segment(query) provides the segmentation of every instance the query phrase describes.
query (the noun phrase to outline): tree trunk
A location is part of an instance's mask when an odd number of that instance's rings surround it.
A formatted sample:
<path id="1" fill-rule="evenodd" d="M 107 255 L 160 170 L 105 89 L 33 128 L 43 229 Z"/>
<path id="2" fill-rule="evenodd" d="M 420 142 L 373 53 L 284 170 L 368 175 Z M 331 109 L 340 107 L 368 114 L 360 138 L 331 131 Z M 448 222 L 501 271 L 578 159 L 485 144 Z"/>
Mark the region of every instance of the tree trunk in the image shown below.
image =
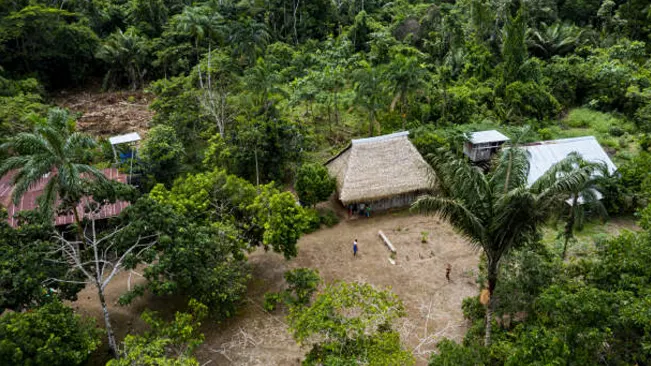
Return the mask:
<path id="1" fill-rule="evenodd" d="M 489 300 L 487 306 L 486 312 L 485 327 L 485 336 L 484 343 L 485 347 L 489 347 L 491 343 L 492 331 L 492 320 L 494 309 L 495 304 L 494 297 L 494 291 L 497 283 L 498 273 L 498 263 L 492 263 L 489 259 L 488 268 L 488 284 Z"/>
<path id="2" fill-rule="evenodd" d="M 110 320 L 110 317 L 103 291 L 99 282 L 97 282 L 96 285 L 98 292 L 99 299 L 102 307 L 107 335 L 108 339 L 109 353 L 114 357 L 118 357 L 117 351 L 117 347 L 114 333 L 113 332 Z"/>
<path id="3" fill-rule="evenodd" d="M 81 221 L 77 210 L 77 206 L 76 205 L 73 209 L 73 216 L 76 224 L 77 230 L 77 234 L 79 238 L 79 242 L 85 243 L 85 238 L 83 230 L 81 225 Z M 78 250 L 79 252 L 79 248 L 75 248 Z"/>
<path id="4" fill-rule="evenodd" d="M 569 241 L 572 236 L 573 228 L 575 220 L 574 209 L 578 202 L 578 195 L 575 195 L 569 209 L 568 221 L 566 223 L 565 232 L 564 234 L 565 238 L 564 245 L 562 253 L 562 258 L 563 262 L 566 259 L 567 249 Z"/>
<path id="5" fill-rule="evenodd" d="M 374 135 L 375 114 L 373 110 L 372 111 L 370 112 L 369 131 L 369 137 L 373 137 Z"/>
<path id="6" fill-rule="evenodd" d="M 338 101 L 338 94 L 335 90 L 334 95 L 334 108 L 335 118 L 335 122 L 338 126 L 339 122 L 339 118 Z"/>
<path id="7" fill-rule="evenodd" d="M 406 121 L 406 114 L 405 110 L 406 104 L 406 98 L 405 98 L 401 96 L 402 101 L 401 104 L 401 110 L 402 126 L 402 130 L 405 131 Z"/>
<path id="8" fill-rule="evenodd" d="M 259 169 L 257 153 L 257 147 L 254 151 L 255 162 L 256 176 L 256 186 L 259 187 Z"/>

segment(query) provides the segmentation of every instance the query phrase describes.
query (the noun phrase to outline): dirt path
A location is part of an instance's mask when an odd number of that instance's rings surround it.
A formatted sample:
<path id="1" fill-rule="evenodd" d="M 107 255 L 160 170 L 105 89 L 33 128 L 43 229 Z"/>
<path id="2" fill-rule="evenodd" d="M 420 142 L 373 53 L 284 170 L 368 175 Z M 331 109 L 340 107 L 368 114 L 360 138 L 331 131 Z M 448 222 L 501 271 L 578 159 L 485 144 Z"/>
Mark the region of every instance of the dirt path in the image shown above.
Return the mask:
<path id="1" fill-rule="evenodd" d="M 368 282 L 380 288 L 391 288 L 404 302 L 408 316 L 396 323 L 405 344 L 417 357 L 418 365 L 426 365 L 427 355 L 435 349 L 436 342 L 443 336 L 460 341 L 467 330 L 461 311 L 461 300 L 477 293 L 475 281 L 478 256 L 450 226 L 433 217 L 399 214 L 388 214 L 383 216 L 343 221 L 334 227 L 320 230 L 300 238 L 298 258 L 287 261 L 280 255 L 259 250 L 251 254 L 249 260 L 253 273 L 246 301 L 238 315 L 220 324 L 205 322 L 201 330 L 205 335 L 205 342 L 196 353 L 201 365 L 298 365 L 308 348 L 301 349 L 290 336 L 282 310 L 269 315 L 262 308 L 264 292 L 281 290 L 284 282 L 283 273 L 290 268 L 311 267 L 317 269 L 327 284 L 337 280 Z M 184 305 L 180 299 L 154 297 L 150 295 L 137 299 L 132 305 L 124 307 L 117 305 L 117 299 L 128 287 L 129 272 L 122 272 L 106 289 L 117 337 L 121 340 L 127 333 L 138 333 L 146 329 L 139 315 L 148 308 L 170 314 Z M 79 300 L 71 305 L 80 313 L 97 318 L 98 325 L 104 327 L 95 292 L 89 288 L 79 293 Z M 389 252 L 377 235 L 381 229 L 390 239 L 397 249 L 396 266 L 389 262 Z M 103 365 L 107 359 L 106 353 L 100 352 L 91 359 L 91 365 Z M 445 281 L 445 263 L 452 264 L 452 283 Z M 359 242 L 360 253 L 356 259 L 352 255 L 352 242 L 356 237 Z M 420 243 L 423 230 L 429 232 L 427 243 Z M 132 285 L 143 281 L 136 275 L 132 275 Z"/>

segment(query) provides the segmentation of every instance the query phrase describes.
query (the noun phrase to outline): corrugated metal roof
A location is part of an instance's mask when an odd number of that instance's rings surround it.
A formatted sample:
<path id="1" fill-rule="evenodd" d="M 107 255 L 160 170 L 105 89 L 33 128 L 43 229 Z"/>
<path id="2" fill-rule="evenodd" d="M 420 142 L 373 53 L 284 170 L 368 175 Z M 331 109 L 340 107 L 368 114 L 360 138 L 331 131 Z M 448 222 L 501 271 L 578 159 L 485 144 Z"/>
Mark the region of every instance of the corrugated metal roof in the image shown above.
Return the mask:
<path id="1" fill-rule="evenodd" d="M 522 147 L 529 152 L 530 169 L 527 183 L 532 184 L 549 169 L 555 164 L 563 159 L 573 152 L 579 153 L 585 161 L 596 162 L 602 162 L 606 163 L 611 173 L 615 172 L 617 168 L 595 138 L 591 136 L 572 138 L 546 141 L 529 144 Z"/>
<path id="2" fill-rule="evenodd" d="M 480 131 L 471 133 L 469 139 L 471 143 L 476 144 L 492 142 L 502 142 L 510 140 L 509 138 L 498 131 L 494 130 L 487 131 Z"/>
<path id="3" fill-rule="evenodd" d="M 109 141 L 111 145 L 115 145 L 124 143 L 135 142 L 141 140 L 141 139 L 140 135 L 136 132 L 132 133 L 109 137 Z"/>
<path id="4" fill-rule="evenodd" d="M 31 186 L 21 199 L 17 206 L 11 202 L 11 195 L 13 188 L 12 180 L 17 171 L 12 171 L 0 178 L 0 206 L 6 207 L 8 212 L 8 217 L 7 222 L 13 227 L 18 226 L 18 222 L 14 217 L 15 214 L 24 210 L 32 210 L 38 207 L 37 200 L 52 175 L 48 174 Z M 119 215 L 125 208 L 129 206 L 129 202 L 121 201 L 116 202 L 103 205 L 100 211 L 95 217 L 97 219 L 103 219 Z M 102 173 L 109 179 L 123 183 L 127 183 L 127 175 L 121 173 L 115 168 L 102 169 Z M 71 214 L 58 216 L 54 218 L 55 226 L 71 224 L 74 222 L 74 216 Z M 84 213 L 86 204 L 85 206 L 85 201 L 77 206 L 78 213 Z M 90 199 L 92 202 L 92 198 L 84 197 L 81 201 Z M 84 215 L 88 218 L 88 213 Z"/>

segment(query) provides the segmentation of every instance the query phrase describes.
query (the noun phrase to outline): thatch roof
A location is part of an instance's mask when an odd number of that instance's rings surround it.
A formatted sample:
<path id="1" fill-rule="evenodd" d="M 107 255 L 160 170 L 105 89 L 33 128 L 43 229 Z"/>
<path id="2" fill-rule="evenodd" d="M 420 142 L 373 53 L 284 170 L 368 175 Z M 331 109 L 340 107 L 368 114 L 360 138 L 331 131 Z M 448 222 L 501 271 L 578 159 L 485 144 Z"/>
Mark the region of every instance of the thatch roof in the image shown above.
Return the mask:
<path id="1" fill-rule="evenodd" d="M 347 148 L 324 164 L 330 173 L 337 181 L 337 189 L 340 201 L 346 205 L 352 203 L 369 202 L 403 194 L 424 191 L 430 189 L 430 168 L 408 138 L 408 132 L 401 132 L 377 137 L 353 140 Z"/>

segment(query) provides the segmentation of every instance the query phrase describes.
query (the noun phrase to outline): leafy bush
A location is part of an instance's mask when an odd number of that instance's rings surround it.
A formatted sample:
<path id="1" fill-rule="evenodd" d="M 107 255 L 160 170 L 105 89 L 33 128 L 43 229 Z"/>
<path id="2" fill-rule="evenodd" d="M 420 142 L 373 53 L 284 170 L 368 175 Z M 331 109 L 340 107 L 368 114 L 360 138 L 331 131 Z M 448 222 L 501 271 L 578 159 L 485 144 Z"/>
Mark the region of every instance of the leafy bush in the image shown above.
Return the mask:
<path id="1" fill-rule="evenodd" d="M 317 203 L 327 200 L 334 191 L 335 189 L 335 181 L 324 166 L 320 164 L 305 164 L 297 171 L 297 179 L 295 187 L 299 198 L 302 204 L 309 206 L 313 206 Z"/>
<path id="2" fill-rule="evenodd" d="M 286 293 L 288 294 L 289 301 L 292 306 L 304 306 L 308 304 L 312 296 L 317 289 L 318 286 L 321 281 L 318 271 L 308 268 L 298 268 L 285 272 L 284 276 L 288 286 Z"/>
<path id="3" fill-rule="evenodd" d="M 625 132 L 621 127 L 617 126 L 611 126 L 608 130 L 608 134 L 615 137 L 619 137 L 624 135 L 625 133 Z"/>
<path id="4" fill-rule="evenodd" d="M 466 298 L 462 301 L 462 310 L 465 318 L 473 322 L 477 320 L 485 318 L 486 309 L 484 305 L 480 301 L 479 296 L 470 297 Z"/>
<path id="5" fill-rule="evenodd" d="M 48 304 L 29 312 L 19 313 L 8 313 L 0 317 L 0 363 L 8 365 L 63 366 L 84 364 L 90 355 L 101 343 L 100 338 L 101 330 L 95 327 L 94 322 L 74 314 L 73 310 L 57 301 Z"/>
<path id="6" fill-rule="evenodd" d="M 319 210 L 319 213 L 320 223 L 327 226 L 328 227 L 332 227 L 339 223 L 340 219 L 338 215 L 332 210 L 328 209 L 323 209 L 325 210 Z"/>
<path id="7" fill-rule="evenodd" d="M 319 211 L 313 208 L 309 208 L 304 210 L 307 224 L 306 223 L 305 233 L 311 233 L 318 230 L 322 226 L 321 216 Z"/>

